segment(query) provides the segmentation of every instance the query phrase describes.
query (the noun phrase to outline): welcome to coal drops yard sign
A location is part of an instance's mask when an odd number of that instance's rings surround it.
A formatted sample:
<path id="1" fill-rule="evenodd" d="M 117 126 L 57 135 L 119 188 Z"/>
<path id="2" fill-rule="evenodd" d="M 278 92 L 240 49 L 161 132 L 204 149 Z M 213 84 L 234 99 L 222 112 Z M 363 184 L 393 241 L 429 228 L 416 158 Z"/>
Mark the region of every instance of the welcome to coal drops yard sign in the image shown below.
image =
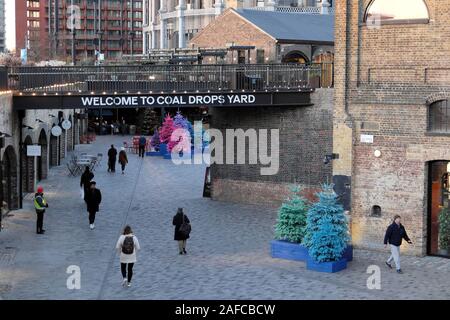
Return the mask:
<path id="1" fill-rule="evenodd" d="M 147 95 L 113 96 L 89 96 L 81 97 L 82 106 L 86 108 L 126 108 L 164 106 L 205 106 L 226 105 L 230 106 L 237 105 L 251 105 L 263 102 L 254 94 L 214 94 L 202 95 Z"/>

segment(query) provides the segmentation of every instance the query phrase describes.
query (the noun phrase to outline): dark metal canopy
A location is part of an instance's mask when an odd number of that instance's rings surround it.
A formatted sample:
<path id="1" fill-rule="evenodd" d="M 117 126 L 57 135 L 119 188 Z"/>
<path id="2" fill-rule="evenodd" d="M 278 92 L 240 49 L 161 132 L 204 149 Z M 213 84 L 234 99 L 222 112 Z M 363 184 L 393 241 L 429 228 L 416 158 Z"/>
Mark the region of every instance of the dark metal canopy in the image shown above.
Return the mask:
<path id="1" fill-rule="evenodd" d="M 15 94 L 13 97 L 13 105 L 15 110 L 50 109 L 107 109 L 130 108 L 147 108 L 170 107 L 182 108 L 203 107 L 236 107 L 293 106 L 311 106 L 310 96 L 311 90 L 304 91 L 300 90 L 295 92 L 223 92 L 201 93 L 174 93 L 113 95 L 115 94 L 93 95 L 88 94 L 82 95 L 67 95 L 60 94 L 56 95 L 35 95 L 37 94 L 26 95 Z"/>

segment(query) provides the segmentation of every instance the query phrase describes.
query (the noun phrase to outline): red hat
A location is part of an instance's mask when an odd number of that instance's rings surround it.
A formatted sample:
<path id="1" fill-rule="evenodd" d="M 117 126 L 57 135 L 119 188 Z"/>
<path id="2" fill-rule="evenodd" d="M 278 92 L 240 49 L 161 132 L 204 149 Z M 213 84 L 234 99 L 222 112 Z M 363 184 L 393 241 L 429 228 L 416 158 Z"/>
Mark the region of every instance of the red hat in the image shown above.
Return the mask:
<path id="1" fill-rule="evenodd" d="M 37 193 L 43 193 L 44 191 L 43 187 L 42 186 L 38 186 L 37 191 Z"/>

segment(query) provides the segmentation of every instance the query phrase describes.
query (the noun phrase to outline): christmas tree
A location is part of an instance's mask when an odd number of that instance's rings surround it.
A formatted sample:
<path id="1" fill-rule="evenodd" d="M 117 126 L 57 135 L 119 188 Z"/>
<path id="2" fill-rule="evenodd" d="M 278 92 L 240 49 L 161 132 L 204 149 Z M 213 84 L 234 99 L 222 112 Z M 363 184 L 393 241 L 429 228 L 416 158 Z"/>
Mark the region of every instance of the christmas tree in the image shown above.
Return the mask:
<path id="1" fill-rule="evenodd" d="M 153 136 L 152 137 L 150 143 L 152 148 L 157 151 L 159 150 L 160 140 L 158 129 L 155 127 Z"/>
<path id="2" fill-rule="evenodd" d="M 173 120 L 168 113 L 167 116 L 165 118 L 162 126 L 159 133 L 161 143 L 168 144 L 170 141 L 172 133 L 176 128 Z"/>
<path id="3" fill-rule="evenodd" d="M 139 114 L 139 119 L 138 123 L 140 124 L 141 132 L 144 135 L 149 135 L 153 134 L 152 129 L 158 126 L 159 124 L 159 120 L 156 111 L 152 108 L 146 108 L 144 109 L 140 109 L 142 110 Z"/>
<path id="4" fill-rule="evenodd" d="M 308 204 L 306 199 L 299 195 L 300 188 L 297 186 L 291 187 L 292 194 L 281 206 L 278 212 L 278 218 L 277 223 L 275 226 L 275 238 L 278 240 L 283 240 L 295 243 L 301 243 L 303 239 L 305 232 Z"/>
<path id="5" fill-rule="evenodd" d="M 194 131 L 191 123 L 182 115 L 180 111 L 179 110 L 174 118 L 174 124 L 177 128 L 181 128 L 186 129 L 189 133 L 192 140 L 194 137 Z"/>
<path id="6" fill-rule="evenodd" d="M 306 223 L 306 231 L 303 243 L 309 250 L 309 254 L 315 261 L 320 262 L 338 261 L 342 256 L 348 244 L 349 238 L 348 221 L 344 213 L 344 209 L 338 202 L 337 196 L 333 189 L 333 185 L 327 184 L 323 184 L 322 191 L 317 194 L 319 201 L 312 206 L 308 211 Z"/>
<path id="7" fill-rule="evenodd" d="M 190 153 L 191 151 L 191 137 L 188 130 L 183 128 L 176 128 L 172 134 L 172 136 L 171 140 L 168 145 L 168 148 L 169 152 L 184 153 Z"/>

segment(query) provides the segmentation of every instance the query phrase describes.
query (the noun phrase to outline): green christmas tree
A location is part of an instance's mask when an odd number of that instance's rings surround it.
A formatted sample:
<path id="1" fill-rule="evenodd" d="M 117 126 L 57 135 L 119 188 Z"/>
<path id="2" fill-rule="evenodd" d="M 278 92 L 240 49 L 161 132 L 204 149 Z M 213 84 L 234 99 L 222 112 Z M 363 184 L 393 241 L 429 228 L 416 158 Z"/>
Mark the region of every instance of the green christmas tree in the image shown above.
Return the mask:
<path id="1" fill-rule="evenodd" d="M 449 208 L 442 208 L 438 218 L 439 226 L 439 248 L 442 250 L 448 250 L 450 245 L 450 213 Z"/>
<path id="2" fill-rule="evenodd" d="M 343 209 L 342 205 L 338 203 L 338 198 L 333 189 L 333 185 L 327 184 L 322 185 L 322 191 L 317 194 L 319 201 L 312 205 L 308 212 L 306 223 L 306 233 L 302 243 L 309 249 L 309 254 L 315 261 L 319 262 L 338 261 L 342 256 L 348 244 L 350 238 L 349 236 L 348 221 Z"/>
<path id="3" fill-rule="evenodd" d="M 292 195 L 279 207 L 277 224 L 275 226 L 275 238 L 278 240 L 282 240 L 297 243 L 301 243 L 305 234 L 306 221 L 308 208 L 308 201 L 299 195 L 300 187 L 295 186 L 291 188 Z"/>
<path id="4" fill-rule="evenodd" d="M 142 113 L 139 117 L 141 121 L 141 133 L 144 135 L 151 135 L 154 133 L 153 130 L 155 127 L 159 126 L 159 118 L 157 115 L 156 111 L 152 108 L 145 108 Z"/>

